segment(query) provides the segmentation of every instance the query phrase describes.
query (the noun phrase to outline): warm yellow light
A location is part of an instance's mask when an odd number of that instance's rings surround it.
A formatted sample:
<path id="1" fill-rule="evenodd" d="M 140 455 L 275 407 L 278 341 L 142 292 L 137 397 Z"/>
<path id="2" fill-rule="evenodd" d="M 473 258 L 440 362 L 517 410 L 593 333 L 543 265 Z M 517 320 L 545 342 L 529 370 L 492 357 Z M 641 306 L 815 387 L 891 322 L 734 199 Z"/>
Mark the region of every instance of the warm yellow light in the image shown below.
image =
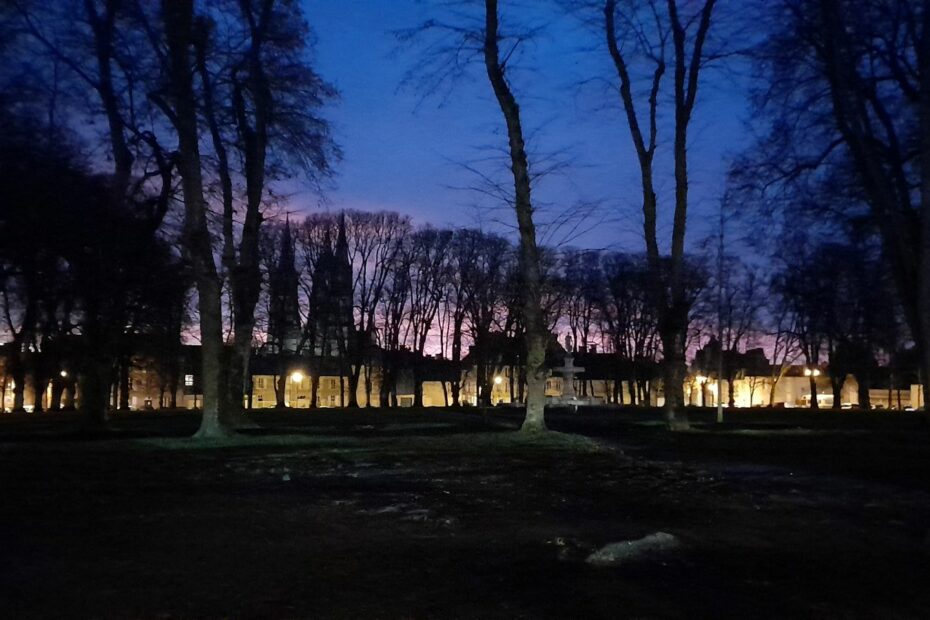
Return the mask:
<path id="1" fill-rule="evenodd" d="M 821 373 L 819 369 L 814 369 L 813 372 L 813 376 L 819 376 Z"/>
<path id="2" fill-rule="evenodd" d="M 495 385 L 499 385 L 502 384 L 503 380 L 504 379 L 500 376 L 498 375 L 494 377 L 494 381 Z"/>
<path id="3" fill-rule="evenodd" d="M 295 383 L 299 383 L 303 381 L 304 377 L 303 373 L 299 371 L 294 371 L 290 376 L 291 380 Z"/>
<path id="4" fill-rule="evenodd" d="M 707 382 L 708 378 L 708 377 L 702 375 L 698 375 L 696 378 L 696 382 L 703 384 Z"/>
<path id="5" fill-rule="evenodd" d="M 821 373 L 819 369 L 813 369 L 805 368 L 804 375 L 808 377 L 814 376 L 815 377 L 819 376 Z"/>
<path id="6" fill-rule="evenodd" d="M 67 371 L 63 370 L 59 373 L 62 378 L 66 378 L 68 375 Z"/>

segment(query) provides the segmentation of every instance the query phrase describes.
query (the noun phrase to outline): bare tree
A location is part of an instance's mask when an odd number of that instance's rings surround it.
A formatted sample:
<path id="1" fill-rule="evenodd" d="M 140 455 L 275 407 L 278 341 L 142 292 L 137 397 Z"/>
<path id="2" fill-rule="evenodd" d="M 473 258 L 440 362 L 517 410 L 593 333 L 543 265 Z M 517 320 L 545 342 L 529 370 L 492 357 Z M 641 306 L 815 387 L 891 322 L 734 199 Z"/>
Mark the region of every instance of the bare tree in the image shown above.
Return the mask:
<path id="1" fill-rule="evenodd" d="M 259 249 L 260 231 L 269 183 L 283 172 L 297 169 L 312 181 L 329 174 L 331 161 L 339 155 L 329 136 L 327 123 L 315 113 L 336 92 L 314 72 L 308 61 L 309 33 L 304 15 L 298 5 L 274 0 L 243 0 L 218 4 L 199 13 L 195 41 L 197 71 L 202 87 L 202 107 L 209 131 L 222 200 L 222 265 L 230 287 L 234 333 L 228 364 L 226 407 L 231 417 L 241 423 L 243 395 L 249 388 L 249 360 L 255 328 L 255 308 L 260 295 L 261 279 Z M 232 181 L 240 177 L 244 182 L 243 209 L 238 209 Z M 236 225 L 235 216 L 241 211 L 241 226 Z M 231 159 L 227 151 L 234 149 L 236 157 Z M 233 167 L 233 162 L 241 162 L 241 168 Z"/>
<path id="2" fill-rule="evenodd" d="M 760 88 L 759 110 L 771 119 L 767 154 L 751 173 L 770 186 L 831 172 L 849 179 L 872 216 L 872 226 L 879 233 L 911 334 L 921 350 L 921 364 L 925 393 L 930 392 L 930 163 L 930 13 L 924 3 L 905 0 L 783 0 L 763 5 L 762 19 L 769 19 L 770 34 L 759 50 L 764 83 Z M 847 211 L 859 206 L 851 200 Z"/>
<path id="3" fill-rule="evenodd" d="M 372 386 L 372 369 L 375 362 L 373 344 L 376 327 L 376 312 L 384 293 L 388 276 L 411 226 L 408 218 L 392 212 L 369 213 L 352 211 L 346 214 L 350 259 L 353 269 L 353 290 L 355 325 L 354 341 L 350 347 L 349 406 L 357 406 L 357 392 L 361 372 L 365 370 L 364 385 L 367 406 L 371 406 Z"/>
<path id="4" fill-rule="evenodd" d="M 68 121 L 85 120 L 92 125 L 98 121 L 106 128 L 103 135 L 81 132 L 81 141 L 99 141 L 113 166 L 107 171 L 112 204 L 122 204 L 148 227 L 149 235 L 156 235 L 166 215 L 173 193 L 175 164 L 173 154 L 158 137 L 159 125 L 146 89 L 150 86 L 152 57 L 143 32 L 136 26 L 136 4 L 128 0 L 55 2 L 15 0 L 7 3 L 5 14 L 14 26 L 12 31 L 20 35 L 10 43 L 19 60 L 3 63 L 3 78 L 10 101 L 16 101 L 19 108 L 45 105 L 46 129 L 36 136 L 60 134 Z M 87 327 L 85 361 L 78 375 L 82 396 L 80 404 L 90 427 L 105 426 L 110 368 L 121 347 L 119 325 L 101 325 L 99 329 Z"/>
<path id="5" fill-rule="evenodd" d="M 792 325 L 793 315 L 787 305 L 779 302 L 777 297 L 773 295 L 776 300 L 769 309 L 767 335 L 770 341 L 771 364 L 770 368 L 768 405 L 773 407 L 778 383 L 782 379 L 799 356 L 800 352 L 795 338 L 796 328 Z M 775 287 L 770 286 L 769 290 L 777 289 L 777 283 Z"/>
<path id="6" fill-rule="evenodd" d="M 452 20 L 431 19 L 419 27 L 401 34 L 401 40 L 424 39 L 425 59 L 416 70 L 430 90 L 455 82 L 469 64 L 481 60 L 507 128 L 509 164 L 513 182 L 512 203 L 519 233 L 519 258 L 524 290 L 524 319 L 527 344 L 527 388 L 526 415 L 523 426 L 525 432 L 545 431 L 544 419 L 546 370 L 545 365 L 545 348 L 547 336 L 541 302 L 542 286 L 532 191 L 532 179 L 519 106 L 508 79 L 508 72 L 521 45 L 533 35 L 530 31 L 506 35 L 501 27 L 497 0 L 484 0 L 480 17 L 459 7 L 447 6 Z"/>
<path id="7" fill-rule="evenodd" d="M 719 347 L 716 353 L 722 359 L 708 360 L 713 368 L 705 369 L 716 374 L 718 365 L 723 369 L 723 378 L 728 384 L 728 402 L 730 407 L 735 407 L 734 381 L 739 370 L 739 354 L 744 351 L 749 340 L 758 331 L 760 314 L 763 306 L 761 275 L 737 257 L 723 256 L 717 274 L 698 302 L 696 311 L 698 322 L 707 327 L 707 331 L 715 334 L 712 338 L 718 342 Z"/>
<path id="8" fill-rule="evenodd" d="M 688 131 L 694 112 L 701 75 L 712 55 L 706 48 L 716 2 L 711 0 L 694 3 L 686 3 L 670 0 L 664 3 L 653 0 L 621 4 L 613 0 L 596 3 L 580 2 L 584 9 L 599 8 L 601 17 L 599 26 L 606 41 L 606 47 L 618 78 L 620 98 L 640 169 L 647 263 L 650 271 L 652 302 L 655 308 L 663 355 L 665 411 L 670 428 L 687 428 L 688 422 L 683 408 L 684 400 L 685 351 L 690 311 L 685 250 L 685 238 L 688 207 Z M 663 257 L 658 232 L 660 205 L 657 188 L 655 156 L 658 144 L 660 107 L 663 80 L 669 63 L 672 67 L 674 194 L 672 213 L 672 230 L 669 255 Z M 646 104 L 637 101 L 634 82 L 634 54 L 648 67 L 649 81 Z"/>
<path id="9" fill-rule="evenodd" d="M 433 330 L 442 299 L 446 279 L 449 273 L 448 260 L 448 251 L 452 236 L 451 231 L 426 227 L 412 234 L 411 241 L 412 262 L 411 270 L 410 306 L 408 317 L 410 325 L 412 350 L 418 357 L 423 358 Z M 414 406 L 423 406 L 422 387 L 423 381 L 419 362 L 415 361 L 413 370 L 414 380 Z"/>

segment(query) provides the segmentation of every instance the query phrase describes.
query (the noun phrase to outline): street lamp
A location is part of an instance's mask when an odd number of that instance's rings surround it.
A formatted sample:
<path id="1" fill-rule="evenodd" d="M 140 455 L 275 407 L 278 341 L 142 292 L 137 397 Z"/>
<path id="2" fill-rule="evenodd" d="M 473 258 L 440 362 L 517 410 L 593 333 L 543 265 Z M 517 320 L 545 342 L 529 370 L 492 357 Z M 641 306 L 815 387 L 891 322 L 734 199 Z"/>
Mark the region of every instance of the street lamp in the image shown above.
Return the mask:
<path id="1" fill-rule="evenodd" d="M 495 385 L 501 385 L 503 381 L 503 379 L 500 375 L 496 375 L 493 380 Z"/>
<path id="2" fill-rule="evenodd" d="M 819 369 L 815 368 L 811 369 L 812 368 L 805 368 L 804 373 L 805 377 L 815 377 L 820 376 L 821 372 Z"/>
<path id="3" fill-rule="evenodd" d="M 290 402 L 286 405 L 292 407 L 296 406 L 297 395 L 295 391 L 298 389 L 301 383 L 304 379 L 304 375 L 300 370 L 296 370 L 291 373 L 290 378 L 292 383 L 294 384 L 290 390 L 291 394 Z"/>
<path id="4" fill-rule="evenodd" d="M 65 370 L 63 370 L 59 373 L 62 378 L 67 378 L 68 374 L 69 373 Z"/>

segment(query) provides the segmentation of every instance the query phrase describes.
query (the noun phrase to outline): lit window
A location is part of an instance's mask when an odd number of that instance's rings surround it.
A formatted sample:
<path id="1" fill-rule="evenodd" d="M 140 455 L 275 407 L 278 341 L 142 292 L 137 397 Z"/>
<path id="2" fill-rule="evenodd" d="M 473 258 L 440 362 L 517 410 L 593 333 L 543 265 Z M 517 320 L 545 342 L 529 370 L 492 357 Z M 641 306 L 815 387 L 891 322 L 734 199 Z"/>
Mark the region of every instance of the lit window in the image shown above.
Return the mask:
<path id="1" fill-rule="evenodd" d="M 330 388 L 333 389 L 337 389 L 337 380 L 335 379 L 331 379 L 330 382 Z"/>
<path id="2" fill-rule="evenodd" d="M 194 384 L 194 376 L 191 374 L 186 374 L 184 377 L 184 385 L 188 387 L 193 386 Z"/>

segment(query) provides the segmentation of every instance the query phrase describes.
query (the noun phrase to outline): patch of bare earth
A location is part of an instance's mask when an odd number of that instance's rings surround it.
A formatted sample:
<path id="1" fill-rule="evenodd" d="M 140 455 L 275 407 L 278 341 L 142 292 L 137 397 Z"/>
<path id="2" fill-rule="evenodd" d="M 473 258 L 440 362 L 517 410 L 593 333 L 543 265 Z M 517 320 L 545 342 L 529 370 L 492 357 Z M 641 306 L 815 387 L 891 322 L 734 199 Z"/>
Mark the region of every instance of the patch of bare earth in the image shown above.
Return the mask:
<path id="1" fill-rule="evenodd" d="M 5 565 L 0 591 L 4 617 L 163 617 L 218 616 L 287 617 L 883 617 L 922 617 L 930 600 L 926 529 L 930 500 L 923 491 L 751 468 L 726 470 L 625 456 L 617 449 L 559 434 L 531 442 L 502 432 L 424 435 L 415 430 L 406 435 L 251 438 L 203 449 L 182 441 L 14 442 L 0 447 L 0 553 Z M 606 547 L 620 549 L 659 533 L 673 537 L 675 545 L 643 546 L 621 563 L 592 563 L 585 560 Z"/>

